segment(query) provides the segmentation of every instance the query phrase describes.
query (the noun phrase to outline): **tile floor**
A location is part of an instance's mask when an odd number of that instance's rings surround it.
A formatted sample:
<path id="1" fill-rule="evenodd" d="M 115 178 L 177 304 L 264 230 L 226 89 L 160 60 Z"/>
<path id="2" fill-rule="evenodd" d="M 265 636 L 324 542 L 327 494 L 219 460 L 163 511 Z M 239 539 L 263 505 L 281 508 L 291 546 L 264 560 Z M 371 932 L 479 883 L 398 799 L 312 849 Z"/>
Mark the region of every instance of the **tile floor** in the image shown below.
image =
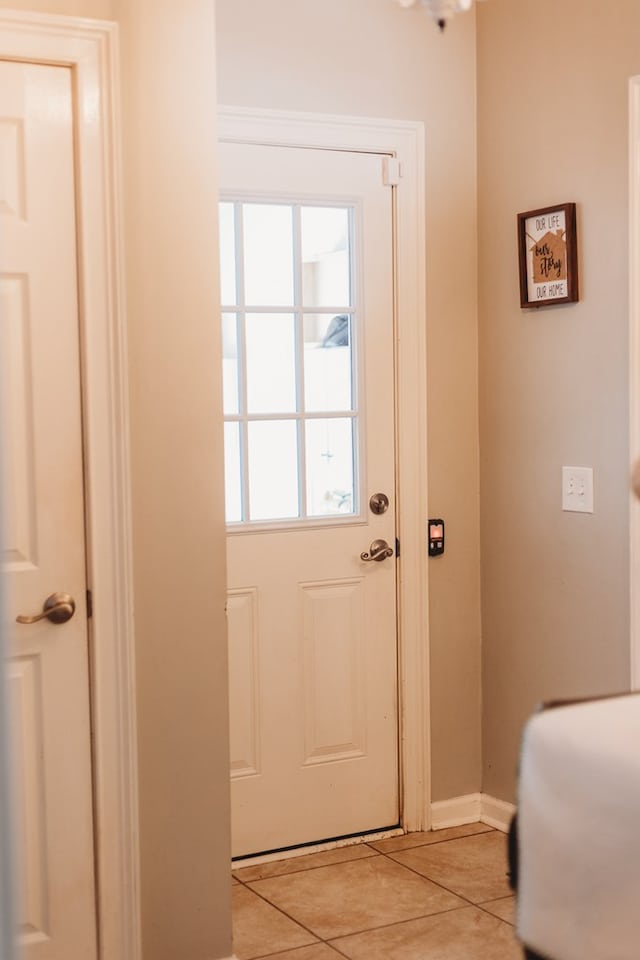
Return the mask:
<path id="1" fill-rule="evenodd" d="M 234 870 L 234 949 L 237 960 L 337 960 L 338 956 L 352 960 L 523 960 L 513 932 L 514 901 L 507 883 L 506 836 L 482 824 L 473 824 L 429 833 L 416 833 Z"/>

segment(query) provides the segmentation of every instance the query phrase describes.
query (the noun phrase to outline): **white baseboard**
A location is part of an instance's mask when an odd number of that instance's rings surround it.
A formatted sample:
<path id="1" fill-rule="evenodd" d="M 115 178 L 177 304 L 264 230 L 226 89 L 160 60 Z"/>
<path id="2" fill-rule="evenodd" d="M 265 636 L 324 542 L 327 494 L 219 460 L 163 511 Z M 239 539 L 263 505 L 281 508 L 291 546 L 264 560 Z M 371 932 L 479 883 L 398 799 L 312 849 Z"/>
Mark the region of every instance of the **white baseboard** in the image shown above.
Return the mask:
<path id="1" fill-rule="evenodd" d="M 507 833 L 512 816 L 515 811 L 514 805 L 485 794 L 478 793 L 452 798 L 445 801 L 431 803 L 431 826 L 433 830 L 437 830 L 477 822 L 481 822 Z"/>
<path id="2" fill-rule="evenodd" d="M 435 802 L 431 804 L 431 826 L 433 830 L 437 830 L 480 821 L 481 815 L 481 793 L 457 797 L 444 801 Z"/>
<path id="3" fill-rule="evenodd" d="M 481 822 L 507 833 L 513 815 L 516 809 L 515 805 L 495 798 L 483 793 L 482 798 Z"/>

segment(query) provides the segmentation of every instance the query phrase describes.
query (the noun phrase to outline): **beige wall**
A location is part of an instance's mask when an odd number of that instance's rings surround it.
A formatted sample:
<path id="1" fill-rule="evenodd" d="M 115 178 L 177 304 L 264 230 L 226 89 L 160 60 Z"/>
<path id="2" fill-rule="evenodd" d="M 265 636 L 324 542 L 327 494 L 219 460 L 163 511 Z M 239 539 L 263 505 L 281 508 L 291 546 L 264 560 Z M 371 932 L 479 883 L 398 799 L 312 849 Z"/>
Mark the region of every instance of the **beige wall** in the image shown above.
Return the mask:
<path id="1" fill-rule="evenodd" d="M 492 0 L 478 8 L 480 367 L 483 637 L 483 790 L 509 801 L 513 796 L 521 722 L 538 702 L 546 698 L 580 696 L 624 689 L 629 685 L 628 555 L 627 242 L 627 85 L 629 76 L 640 73 L 640 6 L 636 0 L 619 0 L 605 8 L 596 0 Z M 519 308 L 516 213 L 568 200 L 578 202 L 581 303 L 534 311 Z M 562 464 L 594 467 L 595 513 L 589 517 L 560 511 Z"/>
<path id="2" fill-rule="evenodd" d="M 324 0 L 323 4 L 281 0 L 246 5 L 235 0 L 217 0 L 218 72 L 219 100 L 222 104 L 418 120 L 425 122 L 427 141 L 427 300 L 428 304 L 429 502 L 431 514 L 447 520 L 448 547 L 445 557 L 430 562 L 433 735 L 433 799 L 438 800 L 480 789 L 479 677 L 479 565 L 476 286 L 475 22 L 472 15 L 456 19 L 443 37 L 420 10 L 405 11 L 389 0 Z"/>
<path id="3" fill-rule="evenodd" d="M 209 960 L 231 954 L 227 679 L 221 401 L 221 388 L 212 373 L 221 366 L 218 324 L 215 50 L 213 0 L 115 0 L 122 43 L 127 292 L 129 329 L 138 715 L 143 946 L 144 960 Z"/>
<path id="4" fill-rule="evenodd" d="M 231 955 L 227 684 L 222 453 L 220 389 L 211 374 L 219 368 L 217 261 L 214 0 L 12 0 L 11 8 L 120 20 L 122 52 L 126 269 L 130 369 L 140 822 L 143 960 L 213 960 Z"/>

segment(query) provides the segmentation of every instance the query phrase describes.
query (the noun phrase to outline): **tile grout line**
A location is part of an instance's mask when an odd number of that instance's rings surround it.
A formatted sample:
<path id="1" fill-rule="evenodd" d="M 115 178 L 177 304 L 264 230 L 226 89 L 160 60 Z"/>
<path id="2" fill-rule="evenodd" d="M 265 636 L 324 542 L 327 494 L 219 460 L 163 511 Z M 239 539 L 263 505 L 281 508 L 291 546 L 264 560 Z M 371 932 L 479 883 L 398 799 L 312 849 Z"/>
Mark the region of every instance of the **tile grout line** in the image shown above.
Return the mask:
<path id="1" fill-rule="evenodd" d="M 317 944 L 326 945 L 333 953 L 334 951 L 337 957 L 345 957 L 345 954 L 332 944 L 326 941 L 319 941 L 319 943 L 304 945 L 300 947 L 286 948 L 283 950 L 278 950 L 274 953 L 248 958 L 246 960 L 269 960 L 273 957 L 282 955 L 291 954 L 299 950 L 319 945 Z"/>
<path id="2" fill-rule="evenodd" d="M 341 934 L 333 935 L 326 938 L 322 936 L 271 901 L 267 897 L 250 887 L 244 884 L 250 892 L 256 894 L 259 898 L 272 907 L 316 938 L 316 943 L 318 942 L 333 946 L 333 940 L 354 936 L 394 926 L 415 920 L 424 919 L 442 915 L 471 907 L 482 909 L 473 902 L 425 876 L 419 873 L 412 868 L 399 863 L 390 857 L 385 857 L 398 866 L 403 867 L 420 878 L 429 882 L 463 901 L 463 903 L 443 910 L 438 910 L 425 914 L 421 914 L 401 920 L 396 920 L 381 924 L 351 931 Z M 510 927 L 507 922 L 484 910 L 481 911 Z M 267 960 L 271 953 L 250 959 L 253 960 Z M 309 944 L 300 947 L 287 949 L 300 949 L 305 946 L 314 946 Z M 279 878 L 264 878 L 266 879 L 281 879 Z M 361 858 L 369 860 L 373 858 Z M 308 871 L 297 871 L 299 873 Z"/>
<path id="3" fill-rule="evenodd" d="M 316 934 L 312 934 L 318 938 L 315 943 L 308 944 L 276 951 L 275 953 L 260 955 L 248 959 L 251 960 L 269 960 L 269 958 L 280 954 L 291 953 L 298 950 L 304 949 L 322 944 L 327 946 L 349 960 L 349 956 L 340 949 L 336 941 L 375 932 L 396 926 L 400 926 L 420 920 L 425 920 L 446 915 L 473 908 L 481 909 L 486 915 L 491 917 L 500 923 L 512 929 L 512 925 L 498 917 L 484 910 L 477 904 L 466 900 L 463 904 L 452 907 L 448 909 L 436 911 L 428 914 L 421 914 L 417 916 L 365 928 L 351 931 L 347 933 L 325 939 Z M 280 910 L 284 915 L 293 920 L 293 917 Z M 279 910 L 274 904 L 267 901 L 265 902 Z M 304 926 L 297 919 L 295 922 L 300 926 Z M 443 887 L 442 889 L 452 892 Z"/>
<path id="4" fill-rule="evenodd" d="M 347 954 L 344 953 L 339 947 L 332 943 L 325 941 L 326 945 L 331 949 L 335 950 L 340 957 L 344 957 L 350 960 Z"/>
<path id="5" fill-rule="evenodd" d="M 372 848 L 385 855 L 392 853 L 397 853 L 420 848 L 426 846 L 430 847 L 456 840 L 464 840 L 473 837 L 487 834 L 497 832 L 494 828 L 491 828 L 467 834 L 456 837 L 444 838 L 432 841 L 433 842 L 418 843 L 414 846 L 408 845 L 404 845 L 396 850 L 382 851 L 370 844 Z M 410 833 L 403 836 L 407 837 L 411 836 Z M 376 841 L 379 843 L 388 841 Z M 442 828 L 445 829 L 454 829 L 452 828 Z M 394 839 L 403 839 L 401 838 L 391 838 Z M 432 831 L 437 833 L 439 831 Z"/>
<path id="6" fill-rule="evenodd" d="M 317 942 L 332 946 L 331 941 L 345 937 L 353 936 L 389 927 L 412 920 L 429 918 L 427 917 L 453 912 L 458 909 L 465 909 L 469 904 L 465 903 L 464 907 L 458 906 L 424 915 L 421 914 L 415 917 L 411 917 L 406 920 L 398 920 L 387 923 L 379 924 L 373 927 L 367 927 L 351 931 L 347 933 L 334 935 L 326 938 L 317 933 L 280 907 L 270 901 L 264 896 L 256 891 L 248 888 L 265 902 L 276 909 L 286 917 L 315 937 Z M 250 960 L 265 960 L 271 955 L 267 954 L 254 958 Z M 300 949 L 305 946 L 312 946 L 315 944 L 310 944 L 299 947 L 289 949 Z"/>
<path id="7" fill-rule="evenodd" d="M 465 905 L 474 907 L 480 910 L 487 915 L 490 916 L 513 929 L 513 925 L 485 909 L 480 903 L 476 903 L 465 896 L 437 881 L 421 873 L 410 866 L 393 859 L 392 854 L 383 854 L 383 856 L 400 866 L 404 867 L 423 879 L 425 879 L 449 893 L 464 901 Z M 508 895 L 501 898 L 494 898 L 494 900 L 509 899 Z M 450 912 L 452 911 L 439 911 L 439 913 Z M 392 851 L 398 853 L 404 851 Z M 483 901 L 486 903 L 491 901 Z"/>
<path id="8" fill-rule="evenodd" d="M 314 870 L 321 869 L 326 866 L 339 866 L 344 863 L 351 863 L 371 859 L 377 855 L 382 855 L 380 852 L 365 842 L 364 846 L 371 850 L 373 856 L 357 857 L 359 856 L 338 861 L 334 863 L 322 864 L 311 867 L 306 867 L 281 873 L 263 877 L 259 877 L 249 880 L 244 880 L 232 873 L 236 880 L 245 885 L 263 880 L 277 879 L 290 875 L 310 872 Z M 320 856 L 320 854 L 310 854 L 304 856 Z M 362 845 L 354 845 L 357 849 L 361 849 Z M 238 869 L 252 869 L 250 867 Z M 283 861 L 273 861 L 277 863 Z M 288 858 L 292 860 L 296 858 Z"/>
<path id="9" fill-rule="evenodd" d="M 265 903 L 275 909 L 285 917 L 290 920 L 314 937 L 313 943 L 299 945 L 302 946 L 311 946 L 315 943 L 320 942 L 326 942 L 304 924 L 299 921 L 275 904 L 270 901 L 259 892 L 243 884 L 247 890 L 254 894 Z M 250 959 L 253 960 L 263 960 L 270 955 L 266 954 Z"/>
<path id="10" fill-rule="evenodd" d="M 335 946 L 335 940 L 344 939 L 354 936 L 359 936 L 364 934 L 371 933 L 420 920 L 427 920 L 433 917 L 442 916 L 464 910 L 474 904 L 466 904 L 459 905 L 427 914 L 422 914 L 401 920 L 397 920 L 381 924 L 374 926 L 352 931 L 334 936 L 321 941 L 330 946 Z"/>
<path id="11" fill-rule="evenodd" d="M 486 909 L 486 903 L 492 903 L 501 902 L 505 900 L 515 900 L 515 893 L 504 897 L 495 898 L 492 900 L 486 901 L 475 905 L 484 912 L 505 924 L 515 931 L 515 923 L 512 923 Z"/>
<path id="12" fill-rule="evenodd" d="M 298 947 L 288 948 L 284 951 L 276 951 L 276 955 L 280 952 L 288 952 L 318 945 L 318 943 L 325 945 L 339 952 L 343 956 L 347 956 L 339 949 L 335 941 L 378 931 L 420 920 L 427 920 L 433 917 L 454 913 L 458 911 L 466 910 L 476 905 L 469 903 L 466 903 L 432 913 L 410 917 L 403 920 L 397 920 L 370 927 L 363 928 L 332 936 L 326 939 L 319 937 L 316 943 L 302 945 Z M 251 958 L 249 960 L 266 960 L 275 954 L 272 953 Z M 495 915 L 494 919 L 499 920 Z"/>
<path id="13" fill-rule="evenodd" d="M 410 917 L 405 920 L 396 920 L 374 926 L 354 930 L 347 933 L 333 935 L 325 938 L 275 904 L 257 891 L 246 887 L 253 893 L 270 906 L 272 907 L 316 938 L 316 943 L 319 942 L 331 945 L 331 941 L 337 939 L 361 934 L 393 926 L 414 920 L 422 919 L 453 912 L 462 909 L 466 909 L 470 906 L 477 906 L 470 901 L 465 900 L 463 904 L 426 914 L 419 914 L 414 917 Z M 266 954 L 250 959 L 253 960 L 263 960 L 274 954 Z M 286 950 L 297 949 L 307 946 L 312 946 L 315 944 L 307 944 L 300 947 L 288 948 Z M 415 874 L 423 879 L 429 879 L 419 874 Z M 434 881 L 428 881 L 433 883 L 437 886 L 442 886 Z M 446 888 L 442 887 L 443 890 L 453 893 Z M 494 919 L 498 919 L 494 915 Z"/>
<path id="14" fill-rule="evenodd" d="M 373 855 L 387 855 L 393 853 L 399 853 L 409 850 L 419 849 L 424 846 L 434 846 L 454 840 L 462 840 L 472 837 L 497 832 L 493 827 L 457 837 L 443 838 L 430 842 L 418 843 L 414 846 L 405 845 L 395 850 L 385 851 L 379 850 L 372 844 L 385 841 L 375 841 L 370 843 L 365 841 L 361 844 L 354 844 L 353 849 L 361 849 L 364 845 L 371 850 Z M 257 877 L 251 880 L 244 880 L 234 873 L 232 863 L 232 875 L 237 881 L 246 885 L 264 879 L 275 879 L 297 873 L 301 873 L 319 869 L 323 866 L 337 866 L 342 863 L 353 862 L 368 859 L 372 857 L 354 857 L 332 863 L 310 867 L 306 867 L 264 877 Z M 273 863 L 288 862 L 297 859 L 292 857 L 277 861 L 272 861 L 264 866 L 269 866 Z M 317 854 L 306 854 L 302 857 L 321 855 L 322 851 Z M 238 867 L 237 870 L 251 869 L 251 867 Z M 407 838 L 411 833 L 403 835 Z M 340 850 L 349 848 L 336 848 Z"/>
<path id="15" fill-rule="evenodd" d="M 514 931 L 514 925 L 485 909 L 481 904 L 477 903 L 423 874 L 406 864 L 401 863 L 393 858 L 392 854 L 417 849 L 424 846 L 433 846 L 440 843 L 466 839 L 466 837 L 438 841 L 434 844 L 423 844 L 386 853 L 364 844 L 374 851 L 373 857 L 358 857 L 353 860 L 340 861 L 334 864 L 322 865 L 329 867 L 338 867 L 343 864 L 371 860 L 376 856 L 381 856 L 424 880 L 424 879 L 461 900 L 462 904 L 451 908 L 374 926 L 331 937 L 325 938 L 318 934 L 249 885 L 264 880 L 279 879 L 296 874 L 307 873 L 322 867 L 310 867 L 285 874 L 248 881 L 235 877 L 237 882 L 306 932 L 315 938 L 313 943 L 261 955 L 251 958 L 251 960 L 266 960 L 279 952 L 284 953 L 321 943 L 336 951 L 342 956 L 347 956 L 331 941 L 345 937 L 355 936 L 387 928 L 416 920 L 439 916 L 471 907 L 481 910 L 485 914 Z M 509 895 L 502 897 L 498 897 L 488 902 L 511 899 Z M 491 831 L 482 831 L 477 834 L 470 834 L 466 836 L 477 836 Z"/>

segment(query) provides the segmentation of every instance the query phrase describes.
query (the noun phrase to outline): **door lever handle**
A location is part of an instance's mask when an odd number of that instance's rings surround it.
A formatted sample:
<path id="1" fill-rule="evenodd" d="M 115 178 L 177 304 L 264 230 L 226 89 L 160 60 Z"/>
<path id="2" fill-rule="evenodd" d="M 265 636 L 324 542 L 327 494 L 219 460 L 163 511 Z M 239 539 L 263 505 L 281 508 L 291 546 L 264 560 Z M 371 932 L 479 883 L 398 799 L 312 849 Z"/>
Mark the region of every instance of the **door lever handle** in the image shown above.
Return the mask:
<path id="1" fill-rule="evenodd" d="M 379 539 L 375 539 L 371 544 L 368 552 L 361 553 L 361 559 L 366 562 L 376 561 L 380 562 L 394 555 L 394 551 L 385 540 Z"/>
<path id="2" fill-rule="evenodd" d="M 75 611 L 75 601 L 69 594 L 63 593 L 53 593 L 44 602 L 42 612 L 34 616 L 17 615 L 16 622 L 23 624 L 31 624 L 36 623 L 45 618 L 49 619 L 53 624 L 61 624 L 66 622 L 71 619 Z"/>

